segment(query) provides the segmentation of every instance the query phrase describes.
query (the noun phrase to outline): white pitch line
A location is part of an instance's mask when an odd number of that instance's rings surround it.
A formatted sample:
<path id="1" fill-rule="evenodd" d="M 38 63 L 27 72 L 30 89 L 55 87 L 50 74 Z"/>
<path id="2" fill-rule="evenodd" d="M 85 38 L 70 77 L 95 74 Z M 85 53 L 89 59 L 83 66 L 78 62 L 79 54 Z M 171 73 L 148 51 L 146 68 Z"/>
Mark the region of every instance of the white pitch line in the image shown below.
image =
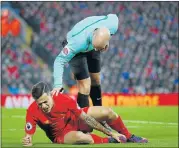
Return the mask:
<path id="1" fill-rule="evenodd" d="M 16 130 L 24 131 L 24 129 L 2 129 L 2 131 L 18 131 Z M 36 130 L 41 130 L 41 129 L 37 127 Z"/>
<path id="2" fill-rule="evenodd" d="M 15 115 L 10 117 L 15 118 L 25 118 L 25 114 L 24 116 L 20 115 Z"/>
<path id="3" fill-rule="evenodd" d="M 146 121 L 132 120 L 122 120 L 126 123 L 133 123 L 146 124 L 153 124 L 166 125 L 174 125 L 178 126 L 178 123 L 166 122 L 160 122 L 150 121 Z"/>
<path id="4" fill-rule="evenodd" d="M 2 115 L 2 118 L 25 118 L 25 116 L 20 115 L 16 115 L 8 116 Z"/>
<path id="5" fill-rule="evenodd" d="M 145 127 L 146 129 L 146 126 L 142 125 L 144 126 L 139 125 L 141 126 L 127 126 L 127 128 L 141 128 Z M 165 125 L 165 129 L 167 127 L 168 128 L 172 128 L 176 126 L 171 125 L 167 125 L 166 127 Z M 152 126 L 152 125 L 151 124 L 151 126 Z"/>
<path id="6" fill-rule="evenodd" d="M 178 126 L 178 123 L 168 122 L 163 122 L 151 121 L 147 121 L 133 120 L 122 120 L 126 123 L 131 123 L 146 124 L 152 124 L 167 125 L 173 125 Z M 8 116 L 2 115 L 2 118 L 24 118 L 25 120 L 25 114 L 24 116 L 20 115 L 16 115 Z"/>
<path id="7" fill-rule="evenodd" d="M 21 130 L 19 131 L 24 131 L 24 129 L 3 129 L 1 130 L 5 132 L 6 131 L 14 132 L 18 130 L 18 131 Z M 147 126 L 127 126 L 127 128 L 142 128 Z M 175 126 L 171 125 L 169 125 L 165 127 L 169 128 L 173 128 Z M 36 129 L 37 130 L 39 130 L 37 131 L 41 130 L 38 126 Z"/>

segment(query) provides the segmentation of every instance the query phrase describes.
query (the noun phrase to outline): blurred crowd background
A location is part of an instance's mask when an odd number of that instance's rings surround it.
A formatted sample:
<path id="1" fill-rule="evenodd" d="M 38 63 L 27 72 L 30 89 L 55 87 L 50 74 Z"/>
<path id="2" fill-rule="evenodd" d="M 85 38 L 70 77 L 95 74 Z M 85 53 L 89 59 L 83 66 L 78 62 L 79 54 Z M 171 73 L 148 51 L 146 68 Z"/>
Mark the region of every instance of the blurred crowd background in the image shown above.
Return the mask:
<path id="1" fill-rule="evenodd" d="M 118 15 L 119 19 L 119 26 L 117 34 L 113 36 L 110 42 L 110 51 L 101 54 L 101 60 L 102 64 L 101 73 L 102 92 L 106 92 L 134 94 L 159 93 L 165 93 L 178 92 L 178 85 L 179 81 L 178 70 L 178 2 L 102 2 L 47 2 L 39 1 L 27 2 L 15 1 L 13 2 L 1 2 L 1 60 L 2 64 L 1 71 L 2 94 L 25 94 L 30 93 L 31 87 L 39 81 L 43 81 L 49 84 L 52 89 L 53 85 L 53 63 L 55 58 L 62 49 L 62 42 L 65 38 L 68 31 L 79 21 L 89 16 L 98 15 L 106 15 L 110 13 L 114 13 Z M 64 86 L 67 93 L 72 93 L 76 91 L 76 83 L 71 73 L 69 65 L 65 64 Z"/>

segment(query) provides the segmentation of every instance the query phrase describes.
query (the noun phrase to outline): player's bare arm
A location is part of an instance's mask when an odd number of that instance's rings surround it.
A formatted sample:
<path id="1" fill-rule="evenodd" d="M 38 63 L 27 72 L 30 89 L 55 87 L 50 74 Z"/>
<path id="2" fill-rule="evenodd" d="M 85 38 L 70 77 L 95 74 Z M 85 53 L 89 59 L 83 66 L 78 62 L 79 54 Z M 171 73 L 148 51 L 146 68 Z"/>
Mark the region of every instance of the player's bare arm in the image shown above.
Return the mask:
<path id="1" fill-rule="evenodd" d="M 88 125 L 94 129 L 98 130 L 109 136 L 112 136 L 112 132 L 107 129 L 103 126 L 97 121 L 92 117 L 88 115 L 84 112 L 82 112 L 80 116 L 82 120 L 84 120 Z"/>
<path id="2" fill-rule="evenodd" d="M 119 138 L 119 136 L 120 136 L 122 135 L 118 133 L 114 133 L 107 129 L 92 117 L 88 115 L 84 112 L 83 111 L 80 115 L 80 118 L 85 121 L 88 125 L 94 129 L 95 129 L 102 132 L 107 135 L 110 136 L 111 136 L 117 140 L 119 142 L 121 142 Z"/>
<path id="3" fill-rule="evenodd" d="M 32 146 L 32 136 L 34 135 L 26 134 L 24 138 L 22 140 L 22 145 L 25 146 Z"/>

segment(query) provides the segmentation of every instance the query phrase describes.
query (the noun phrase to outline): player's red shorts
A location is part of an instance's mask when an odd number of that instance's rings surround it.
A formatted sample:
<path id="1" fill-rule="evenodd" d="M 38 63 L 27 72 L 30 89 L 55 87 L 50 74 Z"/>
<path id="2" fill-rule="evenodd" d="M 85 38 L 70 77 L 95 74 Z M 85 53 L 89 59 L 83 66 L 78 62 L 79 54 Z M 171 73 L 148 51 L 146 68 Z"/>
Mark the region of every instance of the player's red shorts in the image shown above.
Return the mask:
<path id="1" fill-rule="evenodd" d="M 77 131 L 88 132 L 92 132 L 92 128 L 89 127 L 84 121 L 80 120 L 78 120 L 76 125 L 72 126 L 73 125 L 68 124 L 63 131 L 63 135 L 61 136 L 59 136 L 54 139 L 54 143 L 58 143 L 63 144 L 64 142 L 64 137 L 68 132 L 73 131 Z M 88 112 L 89 107 L 86 107 L 84 108 L 81 109 L 86 113 Z"/>

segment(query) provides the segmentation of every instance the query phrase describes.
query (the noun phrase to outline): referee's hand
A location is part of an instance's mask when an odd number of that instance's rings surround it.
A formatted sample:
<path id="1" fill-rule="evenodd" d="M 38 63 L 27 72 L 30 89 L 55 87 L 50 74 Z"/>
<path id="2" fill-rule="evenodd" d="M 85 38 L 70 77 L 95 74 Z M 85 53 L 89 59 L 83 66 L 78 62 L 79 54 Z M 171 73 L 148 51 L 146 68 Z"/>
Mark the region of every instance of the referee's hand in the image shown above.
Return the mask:
<path id="1" fill-rule="evenodd" d="M 63 93 L 64 89 L 65 88 L 55 88 L 51 91 L 51 95 L 53 96 L 55 96 L 53 95 L 58 96 L 59 93 Z"/>

